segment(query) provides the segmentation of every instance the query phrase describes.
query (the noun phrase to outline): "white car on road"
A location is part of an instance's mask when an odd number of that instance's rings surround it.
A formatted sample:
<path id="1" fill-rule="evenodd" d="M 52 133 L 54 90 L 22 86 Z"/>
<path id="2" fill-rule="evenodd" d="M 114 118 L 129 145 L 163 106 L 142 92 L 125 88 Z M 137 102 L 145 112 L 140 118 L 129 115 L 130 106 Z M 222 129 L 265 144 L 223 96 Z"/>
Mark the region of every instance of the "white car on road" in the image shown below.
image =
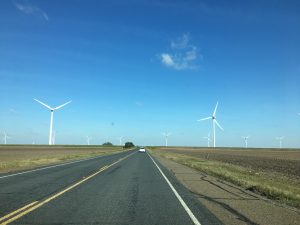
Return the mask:
<path id="1" fill-rule="evenodd" d="M 145 152 L 145 147 L 144 149 L 143 147 L 139 149 L 139 152 Z"/>

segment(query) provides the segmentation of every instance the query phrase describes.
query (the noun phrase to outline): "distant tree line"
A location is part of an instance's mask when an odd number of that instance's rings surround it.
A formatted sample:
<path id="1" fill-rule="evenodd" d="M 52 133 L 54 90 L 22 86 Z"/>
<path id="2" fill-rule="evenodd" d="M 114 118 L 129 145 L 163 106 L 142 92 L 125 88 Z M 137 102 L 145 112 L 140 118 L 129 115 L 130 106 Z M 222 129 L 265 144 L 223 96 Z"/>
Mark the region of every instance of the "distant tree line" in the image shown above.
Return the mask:
<path id="1" fill-rule="evenodd" d="M 124 148 L 131 148 L 135 146 L 132 142 L 126 142 L 123 147 Z M 101 145 L 107 147 L 111 147 L 114 145 L 110 142 L 106 142 Z"/>
<path id="2" fill-rule="evenodd" d="M 124 148 L 131 148 L 135 146 L 132 142 L 126 142 L 124 146 Z"/>
<path id="3" fill-rule="evenodd" d="M 110 147 L 114 145 L 110 142 L 106 142 L 101 145 L 103 146 Z"/>

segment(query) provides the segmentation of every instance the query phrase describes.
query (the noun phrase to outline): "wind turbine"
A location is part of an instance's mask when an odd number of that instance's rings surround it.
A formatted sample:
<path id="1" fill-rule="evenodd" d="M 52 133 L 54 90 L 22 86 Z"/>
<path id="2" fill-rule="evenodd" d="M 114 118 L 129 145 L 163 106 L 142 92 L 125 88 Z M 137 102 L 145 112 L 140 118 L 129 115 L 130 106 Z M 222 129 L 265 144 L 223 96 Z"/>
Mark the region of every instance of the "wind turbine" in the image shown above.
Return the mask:
<path id="1" fill-rule="evenodd" d="M 210 147 L 210 141 L 211 141 L 210 137 L 210 133 L 209 131 L 208 136 L 202 138 L 207 139 L 208 143 L 208 147 Z"/>
<path id="2" fill-rule="evenodd" d="M 120 146 L 122 146 L 122 139 L 125 137 L 121 136 L 120 135 L 119 140 Z"/>
<path id="3" fill-rule="evenodd" d="M 197 120 L 198 121 L 200 121 L 212 119 L 213 129 L 213 147 L 216 147 L 216 141 L 215 126 L 216 125 L 222 130 L 224 130 L 218 122 L 217 123 L 216 116 L 216 112 L 218 105 L 218 101 L 216 105 L 212 116 Z"/>
<path id="4" fill-rule="evenodd" d="M 87 145 L 90 145 L 90 141 L 92 138 L 88 136 L 87 137 L 86 135 Z"/>
<path id="5" fill-rule="evenodd" d="M 165 138 L 165 145 L 167 148 L 168 144 L 168 138 L 171 134 L 172 133 L 168 133 L 164 132 L 163 135 Z"/>
<path id="6" fill-rule="evenodd" d="M 53 142 L 52 141 L 53 135 L 52 137 L 53 127 L 53 117 L 54 111 L 59 109 L 68 104 L 72 102 L 73 101 L 69 101 L 61 105 L 54 108 L 51 107 L 40 101 L 36 99 L 33 99 L 44 106 L 49 109 L 51 113 L 50 120 L 50 125 L 49 140 L 49 145 L 52 145 Z"/>
<path id="7" fill-rule="evenodd" d="M 244 138 L 245 144 L 245 148 L 248 148 L 248 142 L 249 136 L 242 136 L 243 140 Z"/>
<path id="8" fill-rule="evenodd" d="M 12 138 L 5 133 L 7 132 L 3 132 L 4 137 L 3 138 L 5 146 L 7 143 L 7 139 Z"/>
<path id="9" fill-rule="evenodd" d="M 279 136 L 281 137 L 276 137 L 277 140 L 279 140 L 279 147 L 282 148 L 282 141 L 284 138 L 284 136 Z"/>

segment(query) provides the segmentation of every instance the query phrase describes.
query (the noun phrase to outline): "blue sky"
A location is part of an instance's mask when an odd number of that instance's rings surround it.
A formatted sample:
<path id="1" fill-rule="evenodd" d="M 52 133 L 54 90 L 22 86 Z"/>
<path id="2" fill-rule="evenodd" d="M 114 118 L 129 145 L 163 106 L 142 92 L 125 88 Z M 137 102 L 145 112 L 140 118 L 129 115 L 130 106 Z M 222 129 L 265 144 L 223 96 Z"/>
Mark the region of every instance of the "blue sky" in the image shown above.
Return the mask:
<path id="1" fill-rule="evenodd" d="M 86 134 L 92 137 L 91 144 L 98 144 L 109 140 L 117 145 L 119 136 L 124 136 L 124 142 L 129 140 L 140 145 L 164 145 L 162 133 L 166 131 L 172 133 L 169 139 L 169 145 L 206 146 L 206 140 L 202 138 L 212 129 L 209 121 L 198 122 L 196 120 L 211 115 L 215 105 L 219 100 L 217 119 L 225 131 L 217 130 L 217 146 L 244 146 L 241 136 L 250 135 L 249 146 L 256 147 L 278 147 L 277 136 L 285 136 L 283 145 L 287 147 L 300 147 L 300 89 L 300 1 L 207 1 L 188 1 L 86 0 L 60 1 L 38 0 L 4 0 L 0 4 L 0 131 L 5 131 L 10 136 L 9 143 L 47 143 L 49 130 L 50 112 L 32 99 L 36 98 L 54 107 L 72 99 L 72 103 L 54 113 L 54 126 L 57 144 L 86 144 Z"/>

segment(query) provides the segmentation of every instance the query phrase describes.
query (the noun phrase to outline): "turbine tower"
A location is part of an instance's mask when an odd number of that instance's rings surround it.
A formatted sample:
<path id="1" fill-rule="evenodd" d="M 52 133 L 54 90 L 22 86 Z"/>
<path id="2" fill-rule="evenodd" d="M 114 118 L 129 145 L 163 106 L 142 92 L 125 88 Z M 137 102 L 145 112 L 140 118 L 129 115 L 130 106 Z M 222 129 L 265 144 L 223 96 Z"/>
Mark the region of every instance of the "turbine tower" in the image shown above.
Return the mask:
<path id="1" fill-rule="evenodd" d="M 243 140 L 244 138 L 245 144 L 245 148 L 248 148 L 248 142 L 249 136 L 242 136 Z"/>
<path id="2" fill-rule="evenodd" d="M 69 101 L 61 105 L 54 108 L 53 108 L 42 102 L 36 99 L 33 99 L 44 106 L 49 109 L 51 114 L 50 117 L 50 124 L 49 139 L 49 145 L 51 145 L 54 143 L 52 142 L 53 134 L 52 136 L 53 130 L 53 117 L 54 111 L 59 109 L 68 104 L 72 102 L 73 101 Z"/>
<path id="3" fill-rule="evenodd" d="M 121 147 L 122 145 L 122 139 L 125 137 L 121 136 L 119 138 L 119 143 Z"/>
<path id="4" fill-rule="evenodd" d="M 279 140 L 279 147 L 282 148 L 282 141 L 284 138 L 284 136 L 279 136 L 281 137 L 276 137 L 277 140 Z"/>
<path id="5" fill-rule="evenodd" d="M 210 143 L 211 139 L 210 137 L 210 133 L 209 131 L 208 136 L 202 138 L 207 139 L 208 143 L 207 142 L 207 147 L 210 147 Z"/>
<path id="6" fill-rule="evenodd" d="M 52 144 L 55 145 L 55 144 L 56 130 L 55 132 L 55 130 L 53 131 Z"/>
<path id="7" fill-rule="evenodd" d="M 168 144 L 168 137 L 172 134 L 170 133 L 164 132 L 163 135 L 165 138 L 165 145 L 167 148 Z"/>
<path id="8" fill-rule="evenodd" d="M 213 131 L 213 147 L 216 147 L 216 140 L 215 125 L 216 125 L 222 130 L 224 130 L 218 122 L 217 123 L 216 117 L 216 113 L 218 105 L 218 101 L 216 105 L 212 116 L 197 120 L 198 121 L 200 121 L 212 119 Z"/>
<path id="9" fill-rule="evenodd" d="M 92 138 L 88 136 L 86 136 L 87 145 L 90 145 L 90 141 Z"/>
<path id="10" fill-rule="evenodd" d="M 3 132 L 4 137 L 3 138 L 5 146 L 7 143 L 7 139 L 12 138 L 5 133 L 7 132 Z"/>

